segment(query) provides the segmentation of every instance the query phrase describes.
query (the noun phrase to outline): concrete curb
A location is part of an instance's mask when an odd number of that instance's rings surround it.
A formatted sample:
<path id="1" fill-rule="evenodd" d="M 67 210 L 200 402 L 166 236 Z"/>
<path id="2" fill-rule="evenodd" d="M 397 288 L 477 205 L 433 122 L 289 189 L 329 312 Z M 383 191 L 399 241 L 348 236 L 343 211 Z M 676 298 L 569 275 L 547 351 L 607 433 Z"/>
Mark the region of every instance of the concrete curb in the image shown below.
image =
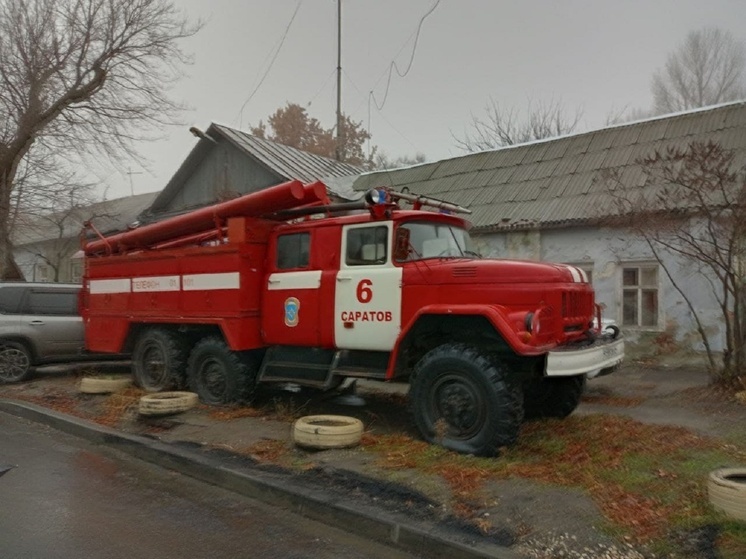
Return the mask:
<path id="1" fill-rule="evenodd" d="M 509 549 L 495 544 L 457 541 L 465 539 L 465 534 L 442 526 L 429 528 L 425 523 L 421 525 L 394 518 L 389 514 L 345 502 L 318 489 L 290 485 L 287 479 L 272 479 L 228 466 L 215 458 L 154 439 L 123 433 L 76 417 L 70 416 L 32 404 L 0 400 L 0 411 L 45 425 L 96 444 L 107 445 L 137 458 L 266 503 L 288 509 L 307 517 L 375 541 L 430 558 L 467 559 L 519 559 L 518 555 Z"/>

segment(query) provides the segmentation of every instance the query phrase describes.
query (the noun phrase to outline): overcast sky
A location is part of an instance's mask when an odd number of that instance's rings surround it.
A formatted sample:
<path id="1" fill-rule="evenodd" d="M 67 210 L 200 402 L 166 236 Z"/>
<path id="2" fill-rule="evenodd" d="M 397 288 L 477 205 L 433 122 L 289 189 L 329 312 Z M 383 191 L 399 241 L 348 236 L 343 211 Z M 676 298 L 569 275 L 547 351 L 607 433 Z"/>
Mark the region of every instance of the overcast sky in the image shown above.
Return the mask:
<path id="1" fill-rule="evenodd" d="M 650 78 L 690 30 L 713 25 L 730 31 L 740 40 L 746 40 L 746 0 L 443 0 L 423 22 L 410 72 L 403 79 L 394 73 L 382 111 L 369 101 L 371 90 L 381 105 L 392 59 L 404 70 L 412 55 L 416 31 L 423 16 L 436 4 L 436 0 L 342 0 L 342 95 L 343 111 L 370 130 L 373 144 L 392 158 L 422 152 L 432 161 L 464 153 L 456 148 L 453 135 L 462 136 L 473 115 L 481 115 L 491 95 L 501 106 L 525 109 L 529 98 L 537 102 L 561 101 L 570 114 L 580 107 L 584 113 L 579 130 L 602 128 L 610 114 L 628 108 L 650 108 Z M 151 162 L 148 170 L 133 164 L 131 177 L 124 173 L 102 174 L 102 186 L 108 185 L 107 198 L 129 195 L 131 178 L 134 194 L 162 189 L 198 140 L 187 132 L 191 124 L 205 130 L 212 121 L 245 130 L 290 101 L 302 105 L 327 128 L 333 126 L 336 103 L 337 3 L 329 0 L 175 0 L 192 20 L 203 19 L 206 26 L 184 46 L 194 57 L 194 63 L 172 94 L 191 108 L 183 117 L 185 126 L 164 131 L 166 138 L 141 147 Z M 271 68 L 270 63 L 298 5 L 299 9 Z M 270 68 L 254 96 L 250 95 Z"/>

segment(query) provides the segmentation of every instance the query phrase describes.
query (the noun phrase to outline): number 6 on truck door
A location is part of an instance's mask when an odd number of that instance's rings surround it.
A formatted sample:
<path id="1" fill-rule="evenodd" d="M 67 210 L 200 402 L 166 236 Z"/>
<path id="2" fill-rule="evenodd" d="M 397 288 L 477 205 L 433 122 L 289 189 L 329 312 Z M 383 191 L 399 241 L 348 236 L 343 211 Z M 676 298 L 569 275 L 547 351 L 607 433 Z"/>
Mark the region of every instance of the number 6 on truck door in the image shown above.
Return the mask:
<path id="1" fill-rule="evenodd" d="M 341 349 L 392 351 L 401 327 L 401 289 L 402 269 L 393 265 L 390 246 L 392 222 L 385 222 L 374 225 L 366 224 L 350 225 L 343 228 L 342 237 L 342 255 L 335 288 L 335 346 Z"/>

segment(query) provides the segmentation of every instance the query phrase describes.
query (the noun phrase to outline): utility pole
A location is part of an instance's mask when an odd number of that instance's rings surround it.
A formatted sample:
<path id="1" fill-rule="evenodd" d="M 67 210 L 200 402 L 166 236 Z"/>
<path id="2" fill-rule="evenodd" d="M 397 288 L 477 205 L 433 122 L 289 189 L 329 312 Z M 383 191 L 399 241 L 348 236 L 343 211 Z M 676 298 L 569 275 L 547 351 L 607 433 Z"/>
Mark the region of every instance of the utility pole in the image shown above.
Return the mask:
<path id="1" fill-rule="evenodd" d="M 341 161 L 342 157 L 342 124 L 341 101 L 341 28 L 342 0 L 337 0 L 338 14 L 338 49 L 337 72 L 337 98 L 336 121 L 336 147 L 335 152 L 336 160 Z"/>

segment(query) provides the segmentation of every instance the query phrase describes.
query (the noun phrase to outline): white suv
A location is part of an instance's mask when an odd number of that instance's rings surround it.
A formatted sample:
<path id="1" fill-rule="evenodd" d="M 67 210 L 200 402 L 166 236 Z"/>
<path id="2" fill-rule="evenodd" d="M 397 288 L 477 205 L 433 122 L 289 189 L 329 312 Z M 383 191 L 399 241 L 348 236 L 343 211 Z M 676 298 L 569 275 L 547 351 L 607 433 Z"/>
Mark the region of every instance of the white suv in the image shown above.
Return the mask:
<path id="1" fill-rule="evenodd" d="M 83 322 L 78 310 L 78 294 L 81 286 L 74 284 L 33 283 L 0 283 L 0 382 L 16 382 L 28 378 L 35 365 L 57 362 L 80 360 L 85 357 Z"/>

